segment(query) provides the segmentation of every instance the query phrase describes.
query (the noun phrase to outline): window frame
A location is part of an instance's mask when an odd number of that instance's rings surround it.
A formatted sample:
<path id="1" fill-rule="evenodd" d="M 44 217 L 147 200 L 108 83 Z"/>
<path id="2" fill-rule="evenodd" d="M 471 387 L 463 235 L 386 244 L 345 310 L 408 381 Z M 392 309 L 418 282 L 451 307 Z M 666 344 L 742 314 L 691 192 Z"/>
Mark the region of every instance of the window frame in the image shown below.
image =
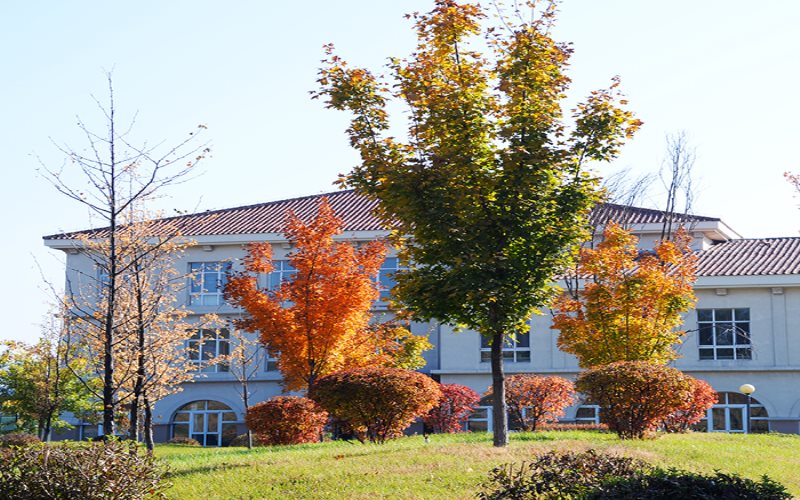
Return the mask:
<path id="1" fill-rule="evenodd" d="M 232 265 L 230 261 L 199 261 L 195 262 L 189 262 L 189 305 L 196 306 L 218 306 L 225 304 L 224 295 L 224 290 Z M 210 287 L 208 281 L 214 280 L 213 287 Z"/>
<path id="2" fill-rule="evenodd" d="M 235 411 L 226 404 L 212 400 L 198 400 L 182 405 L 173 415 L 171 420 L 170 433 L 171 438 L 176 438 L 176 426 L 186 426 L 186 434 L 182 433 L 179 436 L 194 438 L 203 446 L 219 447 L 228 445 L 231 439 L 236 437 L 240 421 Z M 228 435 L 232 434 L 233 438 L 225 439 L 227 429 Z M 196 429 L 199 420 L 203 429 Z M 211 420 L 217 420 L 212 430 Z M 213 437 L 217 442 L 210 441 L 209 437 Z M 212 402 L 215 408 L 210 408 Z M 186 415 L 185 420 L 181 415 Z M 196 408 L 192 406 L 203 406 Z M 233 432 L 229 433 L 232 427 Z"/>
<path id="3" fill-rule="evenodd" d="M 753 359 L 753 352 L 750 308 L 738 307 L 740 308 L 704 308 L 696 310 L 697 324 L 698 360 L 703 361 L 740 361 Z M 723 343 L 726 335 L 730 336 L 730 343 Z M 700 319 L 710 314 L 710 319 Z M 720 320 L 718 315 L 724 315 Z M 729 350 L 731 355 L 726 355 Z M 742 315 L 747 317 L 741 319 Z"/>
<path id="4" fill-rule="evenodd" d="M 230 354 L 231 341 L 230 332 L 227 328 L 200 328 L 195 330 L 193 336 L 186 341 L 186 349 L 189 360 L 194 366 L 196 371 L 202 373 L 226 373 L 230 371 L 230 366 L 226 363 L 221 362 L 215 363 L 207 363 L 218 356 Z M 206 336 L 207 332 L 214 332 L 213 339 Z M 205 354 L 209 351 L 211 351 L 210 355 Z"/>
<path id="5" fill-rule="evenodd" d="M 272 261 L 273 269 L 271 272 L 265 274 L 265 288 L 272 292 L 277 291 L 281 284 L 287 281 L 298 272 L 296 268 L 290 264 L 290 260 L 286 259 L 277 259 Z"/>
<path id="6" fill-rule="evenodd" d="M 517 363 L 530 363 L 532 360 L 532 349 L 530 345 L 531 332 L 529 331 L 517 335 L 513 342 L 508 335 L 505 338 L 502 351 L 504 362 Z M 491 348 L 488 337 L 480 334 L 480 363 L 489 363 L 491 360 Z M 527 345 L 519 345 L 523 343 Z"/>

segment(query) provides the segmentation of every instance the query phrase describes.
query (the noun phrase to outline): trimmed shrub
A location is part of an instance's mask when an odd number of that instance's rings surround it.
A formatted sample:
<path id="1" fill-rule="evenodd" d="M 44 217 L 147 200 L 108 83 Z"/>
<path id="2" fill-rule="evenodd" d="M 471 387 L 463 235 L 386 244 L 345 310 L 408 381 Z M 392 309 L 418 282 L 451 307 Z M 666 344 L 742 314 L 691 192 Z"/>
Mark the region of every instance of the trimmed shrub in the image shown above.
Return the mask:
<path id="1" fill-rule="evenodd" d="M 10 433 L 0 436 L 0 447 L 24 447 L 39 443 L 42 441 L 36 436 L 32 434 L 17 432 Z"/>
<path id="2" fill-rule="evenodd" d="M 693 384 L 693 388 L 691 396 L 674 412 L 669 415 L 662 423 L 662 428 L 668 432 L 685 432 L 689 430 L 691 426 L 698 422 L 707 415 L 707 410 L 714 406 L 718 400 L 718 394 L 707 382 L 687 376 Z"/>
<path id="3" fill-rule="evenodd" d="M 579 453 L 571 452 L 562 453 L 550 452 L 537 456 L 532 463 L 523 463 L 518 467 L 513 464 L 507 464 L 490 470 L 488 481 L 482 484 L 483 489 L 477 497 L 485 500 L 506 499 L 536 499 L 549 500 L 579 498 L 611 479 L 631 477 L 643 471 L 649 472 L 652 468 L 646 463 L 636 459 L 598 453 L 592 450 Z"/>
<path id="4" fill-rule="evenodd" d="M 62 498 L 87 500 L 111 498 L 125 500 L 161 496 L 170 485 L 161 481 L 167 469 L 151 455 L 139 455 L 135 443 L 110 440 L 111 441 L 76 445 L 48 445 L 3 449 L 0 455 L 0 482 L 3 498 Z"/>
<path id="5" fill-rule="evenodd" d="M 606 482 L 600 487 L 586 496 L 587 499 L 630 500 L 659 500 L 667 498 L 687 500 L 724 499 L 751 500 L 783 500 L 793 498 L 784 486 L 766 476 L 757 481 L 741 477 L 735 474 L 727 474 L 717 471 L 713 474 L 706 475 L 673 469 L 666 470 L 656 469 L 651 472 Z"/>
<path id="6" fill-rule="evenodd" d="M 247 408 L 246 417 L 246 423 L 254 435 L 254 442 L 264 445 L 285 445 L 318 442 L 328 418 L 328 413 L 310 399 L 304 397 L 286 396 L 278 396 Z"/>
<path id="7" fill-rule="evenodd" d="M 511 417 L 516 420 L 524 431 L 535 431 L 540 423 L 553 422 L 559 417 L 564 416 L 564 410 L 574 402 L 575 389 L 573 383 L 562 377 L 552 376 L 548 377 L 526 374 L 518 374 L 507 377 L 505 381 L 506 401 Z"/>
<path id="8" fill-rule="evenodd" d="M 177 436 L 179 437 L 174 437 L 168 441 L 168 444 L 173 444 L 189 446 L 201 446 L 199 441 L 193 438 L 184 436 Z"/>
<path id="9" fill-rule="evenodd" d="M 437 382 L 420 373 L 401 369 L 385 367 L 368 367 L 339 372 L 321 378 L 314 387 L 310 396 L 336 418 L 345 421 L 359 440 L 381 443 L 398 436 L 417 418 L 429 412 L 441 398 L 441 391 Z"/>
<path id="10" fill-rule="evenodd" d="M 675 412 L 691 397 L 694 386 L 690 379 L 680 371 L 674 368 L 641 361 L 624 361 L 613 363 L 586 371 L 579 376 L 576 385 L 577 389 L 600 406 L 604 422 L 622 439 L 643 438 L 656 429 L 667 416 Z"/>
<path id="11" fill-rule="evenodd" d="M 439 386 L 442 396 L 435 407 L 431 409 L 429 413 L 423 417 L 423 423 L 437 433 L 454 433 L 463 431 L 465 423 L 480 400 L 480 395 L 468 387 L 458 384 L 440 384 Z"/>

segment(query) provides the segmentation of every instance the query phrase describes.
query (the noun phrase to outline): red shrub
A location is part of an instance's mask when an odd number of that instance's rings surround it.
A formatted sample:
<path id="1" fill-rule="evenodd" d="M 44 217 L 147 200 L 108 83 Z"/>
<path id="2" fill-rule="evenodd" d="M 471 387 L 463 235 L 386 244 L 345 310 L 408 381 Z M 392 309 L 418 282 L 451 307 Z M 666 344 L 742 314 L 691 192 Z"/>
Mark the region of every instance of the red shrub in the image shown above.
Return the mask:
<path id="1" fill-rule="evenodd" d="M 677 369 L 641 361 L 628 362 L 624 361 L 613 363 L 586 371 L 580 375 L 576 383 L 576 388 L 600 406 L 604 422 L 621 438 L 643 438 L 654 429 L 669 415 L 677 410 L 691 395 L 694 387 L 690 379 Z"/>
<path id="2" fill-rule="evenodd" d="M 573 383 L 566 379 L 554 376 L 548 377 L 525 374 L 518 374 L 507 377 L 505 381 L 506 399 L 508 410 L 512 417 L 517 420 L 525 431 L 535 431 L 539 423 L 551 422 L 564 415 L 564 410 L 573 403 L 575 392 Z"/>
<path id="3" fill-rule="evenodd" d="M 246 422 L 258 442 L 268 445 L 279 445 L 296 444 L 319 441 L 322 430 L 327 421 L 328 414 L 313 401 L 305 397 L 279 396 L 247 408 Z"/>
<path id="4" fill-rule="evenodd" d="M 423 419 L 424 423 L 438 433 L 452 433 L 461 432 L 464 428 L 464 424 L 480 401 L 480 395 L 468 387 L 457 384 L 439 384 L 442 396 L 438 403 Z"/>
<path id="5" fill-rule="evenodd" d="M 717 403 L 718 397 L 717 393 L 707 382 L 687 376 L 693 384 L 693 388 L 691 396 L 674 412 L 667 417 L 662 423 L 664 430 L 668 432 L 685 432 L 694 424 L 698 422 L 706 416 L 707 410 Z"/>
<path id="6" fill-rule="evenodd" d="M 321 378 L 314 387 L 310 396 L 335 417 L 346 422 L 360 440 L 368 439 L 373 442 L 381 443 L 388 439 L 401 435 L 403 430 L 411 424 L 415 418 L 426 414 L 441 399 L 441 392 L 436 382 L 421 373 L 401 369 L 384 367 L 366 367 L 339 372 Z"/>

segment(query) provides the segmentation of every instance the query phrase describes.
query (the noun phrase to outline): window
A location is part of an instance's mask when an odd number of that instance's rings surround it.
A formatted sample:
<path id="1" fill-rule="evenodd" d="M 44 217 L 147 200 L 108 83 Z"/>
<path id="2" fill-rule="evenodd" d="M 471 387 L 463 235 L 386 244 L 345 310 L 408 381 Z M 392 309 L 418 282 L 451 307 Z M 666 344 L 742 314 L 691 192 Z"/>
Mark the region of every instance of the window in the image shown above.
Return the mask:
<path id="1" fill-rule="evenodd" d="M 187 350 L 190 361 L 195 364 L 197 370 L 203 372 L 226 372 L 230 370 L 228 364 L 223 362 L 215 363 L 212 361 L 218 356 L 229 355 L 229 343 L 230 335 L 228 329 L 198 329 L 187 342 Z"/>
<path id="2" fill-rule="evenodd" d="M 512 341 L 509 337 L 505 339 L 502 352 L 504 361 L 509 362 L 531 362 L 530 335 L 528 332 L 516 335 L 516 341 Z M 481 362 L 491 362 L 491 348 L 488 337 L 480 335 L 481 347 Z"/>
<path id="3" fill-rule="evenodd" d="M 395 273 L 404 268 L 400 266 L 399 259 L 396 257 L 389 257 L 384 260 L 378 273 L 377 279 L 378 287 L 380 292 L 379 301 L 389 301 L 392 297 L 391 291 L 396 284 Z"/>
<path id="4" fill-rule="evenodd" d="M 598 405 L 588 404 L 583 404 L 577 408 L 575 416 L 575 423 L 582 424 L 600 424 L 600 408 Z"/>
<path id="5" fill-rule="evenodd" d="M 718 403 L 708 410 L 706 417 L 693 426 L 695 431 L 742 433 L 746 432 L 747 412 L 747 396 L 734 392 L 723 392 L 718 394 Z M 769 432 L 767 409 L 757 400 L 751 397 L 750 413 L 751 433 Z"/>
<path id="6" fill-rule="evenodd" d="M 261 347 L 263 349 L 264 357 L 264 372 L 274 372 L 278 370 L 278 365 L 277 367 L 278 360 L 275 356 L 274 358 L 271 353 L 265 348 Z"/>
<path id="7" fill-rule="evenodd" d="M 230 407 L 222 403 L 208 400 L 196 401 L 183 406 L 174 414 L 172 426 L 172 437 L 190 437 L 197 440 L 202 446 L 227 446 L 237 435 L 237 417 Z"/>
<path id="8" fill-rule="evenodd" d="M 227 275 L 231 269 L 231 262 L 195 262 L 190 264 L 191 282 L 189 304 L 208 306 L 219 305 L 224 303 L 223 294 L 224 288 L 227 282 Z"/>
<path id="9" fill-rule="evenodd" d="M 275 260 L 273 262 L 274 270 L 267 275 L 267 289 L 273 291 L 277 290 L 281 283 L 289 280 L 297 273 L 297 269 L 291 265 L 288 260 Z"/>
<path id="10" fill-rule="evenodd" d="M 472 413 L 468 418 L 466 425 L 467 430 L 471 432 L 486 432 L 492 430 L 492 408 L 493 400 L 492 396 L 484 396 L 479 402 L 479 406 L 475 407 Z"/>
<path id="11" fill-rule="evenodd" d="M 752 359 L 752 350 L 750 334 L 750 313 L 748 308 L 738 308 L 734 309 L 697 309 L 699 340 L 699 359 L 704 360 L 747 360 Z"/>

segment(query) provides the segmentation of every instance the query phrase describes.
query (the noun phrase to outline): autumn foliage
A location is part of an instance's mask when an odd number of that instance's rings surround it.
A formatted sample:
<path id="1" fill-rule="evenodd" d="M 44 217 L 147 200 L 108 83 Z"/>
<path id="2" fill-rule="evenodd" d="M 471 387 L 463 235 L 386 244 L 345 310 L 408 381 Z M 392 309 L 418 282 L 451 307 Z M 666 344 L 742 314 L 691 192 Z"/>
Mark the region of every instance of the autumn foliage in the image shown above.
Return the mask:
<path id="1" fill-rule="evenodd" d="M 360 440 L 381 443 L 398 436 L 418 417 L 424 416 L 442 398 L 439 384 L 427 376 L 418 372 L 388 367 L 368 367 L 348 370 L 328 375 L 320 379 L 309 395 L 335 418 L 345 422 Z"/>
<path id="2" fill-rule="evenodd" d="M 573 383 L 561 377 L 552 376 L 548 377 L 526 374 L 516 374 L 506 378 L 505 382 L 506 392 L 506 401 L 510 415 L 519 422 L 524 431 L 535 431 L 539 424 L 554 421 L 564 415 L 564 410 L 573 403 L 575 392 Z"/>
<path id="3" fill-rule="evenodd" d="M 687 376 L 693 385 L 692 393 L 675 412 L 671 413 L 662 423 L 663 429 L 668 432 L 685 432 L 707 415 L 708 410 L 718 402 L 718 394 L 708 383 L 702 380 L 692 378 Z"/>
<path id="4" fill-rule="evenodd" d="M 439 384 L 442 395 L 437 404 L 423 419 L 424 424 L 437 433 L 454 433 L 464 431 L 464 424 L 480 401 L 480 395 L 468 387 L 458 384 Z"/>
<path id="5" fill-rule="evenodd" d="M 384 362 L 369 327 L 371 305 L 378 297 L 375 278 L 385 256 L 385 243 L 374 241 L 357 248 L 351 244 L 334 242 L 333 237 L 343 231 L 343 223 L 324 197 L 315 218 L 307 223 L 291 213 L 284 233 L 295 249 L 288 257 L 290 263 L 297 271 L 293 278 L 281 283 L 277 290 L 263 290 L 258 287 L 257 275 L 273 272 L 272 246 L 267 243 L 251 243 L 245 261 L 246 272 L 232 276 L 226 287 L 226 295 L 232 304 L 243 308 L 249 316 L 238 324 L 243 329 L 260 333 L 260 340 L 278 360 L 278 367 L 283 375 L 285 387 L 291 391 L 310 387 L 321 377 L 339 370 Z"/>
<path id="6" fill-rule="evenodd" d="M 643 438 L 655 430 L 665 419 L 683 406 L 685 402 L 691 398 L 695 386 L 691 378 L 674 368 L 642 361 L 620 361 L 583 372 L 578 378 L 575 388 L 600 406 L 604 422 L 622 439 Z"/>
<path id="7" fill-rule="evenodd" d="M 553 328 L 560 330 L 558 345 L 564 351 L 577 356 L 580 366 L 585 368 L 620 361 L 648 361 L 666 363 L 678 357 L 673 346 L 680 342 L 685 332 L 678 329 L 682 323 L 681 313 L 688 311 L 696 301 L 692 288 L 695 278 L 697 259 L 689 246 L 690 238 L 687 232 L 681 228 L 674 236 L 674 240 L 660 242 L 653 253 L 641 253 L 637 248 L 637 238 L 613 221 L 605 228 L 603 241 L 594 249 L 587 248 L 582 251 L 577 275 L 586 279 L 585 287 L 574 296 L 564 295 L 556 301 Z"/>
<path id="8" fill-rule="evenodd" d="M 258 443 L 268 445 L 279 445 L 298 444 L 319 441 L 323 429 L 327 421 L 328 414 L 313 401 L 307 398 L 290 396 L 277 396 L 263 402 L 247 408 L 246 419 L 247 426 L 254 434 L 255 439 Z"/>

